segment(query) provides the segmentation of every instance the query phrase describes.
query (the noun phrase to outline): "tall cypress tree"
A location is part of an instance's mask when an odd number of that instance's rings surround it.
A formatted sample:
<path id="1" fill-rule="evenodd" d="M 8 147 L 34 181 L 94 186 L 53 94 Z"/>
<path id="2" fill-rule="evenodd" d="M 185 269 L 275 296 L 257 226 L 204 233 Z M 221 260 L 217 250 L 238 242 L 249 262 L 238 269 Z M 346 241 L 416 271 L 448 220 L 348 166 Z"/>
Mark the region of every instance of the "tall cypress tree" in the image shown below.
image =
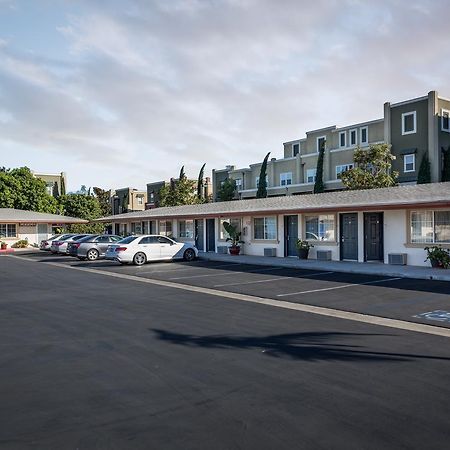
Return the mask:
<path id="1" fill-rule="evenodd" d="M 58 184 L 57 182 L 54 182 L 52 193 L 52 194 L 54 198 L 58 198 L 59 197 L 59 193 Z"/>
<path id="2" fill-rule="evenodd" d="M 197 196 L 200 200 L 203 196 L 203 185 L 204 171 L 206 164 L 207 163 L 204 163 L 199 173 L 197 184 Z"/>
<path id="3" fill-rule="evenodd" d="M 446 151 L 443 147 L 442 149 L 443 153 L 443 161 L 442 180 L 443 182 L 448 181 L 450 181 L 450 146 L 449 146 Z"/>
<path id="4" fill-rule="evenodd" d="M 313 193 L 320 193 L 324 192 L 323 173 L 324 154 L 325 152 L 325 141 L 324 140 L 319 151 L 318 161 L 317 162 L 316 175 L 316 179 L 313 191 Z"/>
<path id="5" fill-rule="evenodd" d="M 418 173 L 417 184 L 422 184 L 431 183 L 431 174 L 430 163 L 428 158 L 428 154 L 429 153 L 425 152 L 422 157 L 422 158 Z"/>
<path id="6" fill-rule="evenodd" d="M 258 198 L 263 198 L 267 197 L 267 183 L 266 179 L 267 173 L 267 164 L 270 153 L 269 151 L 265 157 L 262 164 L 259 177 L 258 188 L 256 196 Z"/>

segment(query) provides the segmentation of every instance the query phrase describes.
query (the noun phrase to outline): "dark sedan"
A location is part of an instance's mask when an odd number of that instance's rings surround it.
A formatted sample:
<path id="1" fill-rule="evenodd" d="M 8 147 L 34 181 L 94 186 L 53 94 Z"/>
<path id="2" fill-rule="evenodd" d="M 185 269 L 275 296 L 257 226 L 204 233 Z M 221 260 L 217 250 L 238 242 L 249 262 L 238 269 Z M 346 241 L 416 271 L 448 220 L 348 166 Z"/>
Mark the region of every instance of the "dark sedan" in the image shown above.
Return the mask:
<path id="1" fill-rule="evenodd" d="M 84 238 L 77 242 L 73 242 L 68 245 L 68 254 L 77 257 L 81 260 L 85 260 L 94 261 L 105 256 L 106 251 L 109 245 L 117 242 L 123 238 L 123 237 L 115 235 L 107 235 L 103 234 L 101 235 L 92 235 Z"/>

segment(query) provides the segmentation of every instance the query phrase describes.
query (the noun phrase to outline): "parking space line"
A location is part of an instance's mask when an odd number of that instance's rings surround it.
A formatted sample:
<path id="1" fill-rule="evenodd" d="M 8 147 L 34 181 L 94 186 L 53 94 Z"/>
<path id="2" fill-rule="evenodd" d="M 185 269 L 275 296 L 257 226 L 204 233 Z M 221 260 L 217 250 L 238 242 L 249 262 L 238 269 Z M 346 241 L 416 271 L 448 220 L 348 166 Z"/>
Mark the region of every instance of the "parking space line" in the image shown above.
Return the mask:
<path id="1" fill-rule="evenodd" d="M 356 283 L 344 285 L 325 288 L 309 290 L 290 293 L 281 294 L 277 294 L 277 297 L 283 297 L 304 294 L 319 292 L 335 290 L 353 287 L 356 286 L 367 285 L 379 283 L 388 281 L 392 281 L 402 279 L 399 277 L 396 278 L 390 278 L 379 280 L 360 283 Z"/>
<path id="2" fill-rule="evenodd" d="M 178 280 L 185 279 L 200 278 L 225 275 L 222 273 L 218 274 L 205 274 L 189 276 L 177 277 L 170 278 L 170 280 Z M 286 269 L 283 267 L 276 267 L 274 268 L 258 269 L 247 271 L 243 271 L 233 272 L 233 274 L 257 273 L 261 272 Z"/>
<path id="3" fill-rule="evenodd" d="M 214 285 L 214 287 L 221 287 L 232 286 L 243 285 L 259 283 L 263 283 L 273 281 L 285 280 L 290 279 L 302 279 L 302 277 L 300 276 L 290 276 L 286 277 L 278 278 L 273 278 L 269 279 L 252 281 L 239 283 L 231 283 Z M 318 273 L 306 274 L 304 275 L 309 277 L 313 276 L 320 276 L 322 275 L 336 273 L 334 272 L 316 272 Z"/>
<path id="4" fill-rule="evenodd" d="M 160 286 L 210 295 L 224 299 L 229 299 L 251 303 L 308 313 L 324 316 L 391 328 L 433 335 L 450 338 L 450 329 L 431 325 L 422 324 L 396 319 L 392 319 L 381 317 L 323 307 L 309 305 L 243 294 L 189 285 L 162 280 L 152 279 L 102 270 L 81 267 L 69 266 L 59 263 L 46 262 L 45 264 L 57 267 L 90 273 L 96 275 L 108 276 L 114 278 Z M 16 258 L 26 262 L 38 263 L 40 261 L 13 255 L 9 255 L 4 257 Z"/>
<path id="5" fill-rule="evenodd" d="M 214 266 L 209 267 L 207 266 L 200 266 L 194 265 L 196 266 L 182 267 L 172 268 L 168 270 L 140 270 L 139 273 L 158 273 L 169 272 L 173 271 L 173 272 L 181 270 L 186 270 L 198 268 L 200 269 L 204 268 L 211 269 L 227 267 L 238 266 L 243 265 L 238 263 L 237 263 L 234 263 L 230 264 L 225 264 Z"/>

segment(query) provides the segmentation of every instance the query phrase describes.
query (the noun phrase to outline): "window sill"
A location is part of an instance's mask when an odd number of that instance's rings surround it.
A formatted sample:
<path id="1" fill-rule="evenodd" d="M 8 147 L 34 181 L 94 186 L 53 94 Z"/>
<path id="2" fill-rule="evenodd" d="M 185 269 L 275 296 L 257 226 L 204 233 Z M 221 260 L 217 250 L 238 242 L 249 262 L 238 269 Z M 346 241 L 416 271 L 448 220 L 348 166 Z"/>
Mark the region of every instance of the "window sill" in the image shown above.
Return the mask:
<path id="1" fill-rule="evenodd" d="M 252 243 L 267 244 L 279 244 L 279 241 L 277 239 L 271 240 L 267 239 L 252 239 L 251 241 Z"/>
<path id="2" fill-rule="evenodd" d="M 418 248 L 423 249 L 426 247 L 438 246 L 441 247 L 450 249 L 450 243 L 405 243 L 403 244 L 405 248 Z"/>

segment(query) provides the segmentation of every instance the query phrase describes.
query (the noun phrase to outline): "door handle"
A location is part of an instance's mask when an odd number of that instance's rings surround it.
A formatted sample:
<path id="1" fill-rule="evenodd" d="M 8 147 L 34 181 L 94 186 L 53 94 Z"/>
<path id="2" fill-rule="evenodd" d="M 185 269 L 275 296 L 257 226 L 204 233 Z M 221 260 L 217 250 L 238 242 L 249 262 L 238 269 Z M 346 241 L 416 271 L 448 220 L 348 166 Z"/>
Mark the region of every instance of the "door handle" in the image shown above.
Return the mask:
<path id="1" fill-rule="evenodd" d="M 341 236 L 341 242 L 344 242 L 345 240 L 343 236 Z"/>

